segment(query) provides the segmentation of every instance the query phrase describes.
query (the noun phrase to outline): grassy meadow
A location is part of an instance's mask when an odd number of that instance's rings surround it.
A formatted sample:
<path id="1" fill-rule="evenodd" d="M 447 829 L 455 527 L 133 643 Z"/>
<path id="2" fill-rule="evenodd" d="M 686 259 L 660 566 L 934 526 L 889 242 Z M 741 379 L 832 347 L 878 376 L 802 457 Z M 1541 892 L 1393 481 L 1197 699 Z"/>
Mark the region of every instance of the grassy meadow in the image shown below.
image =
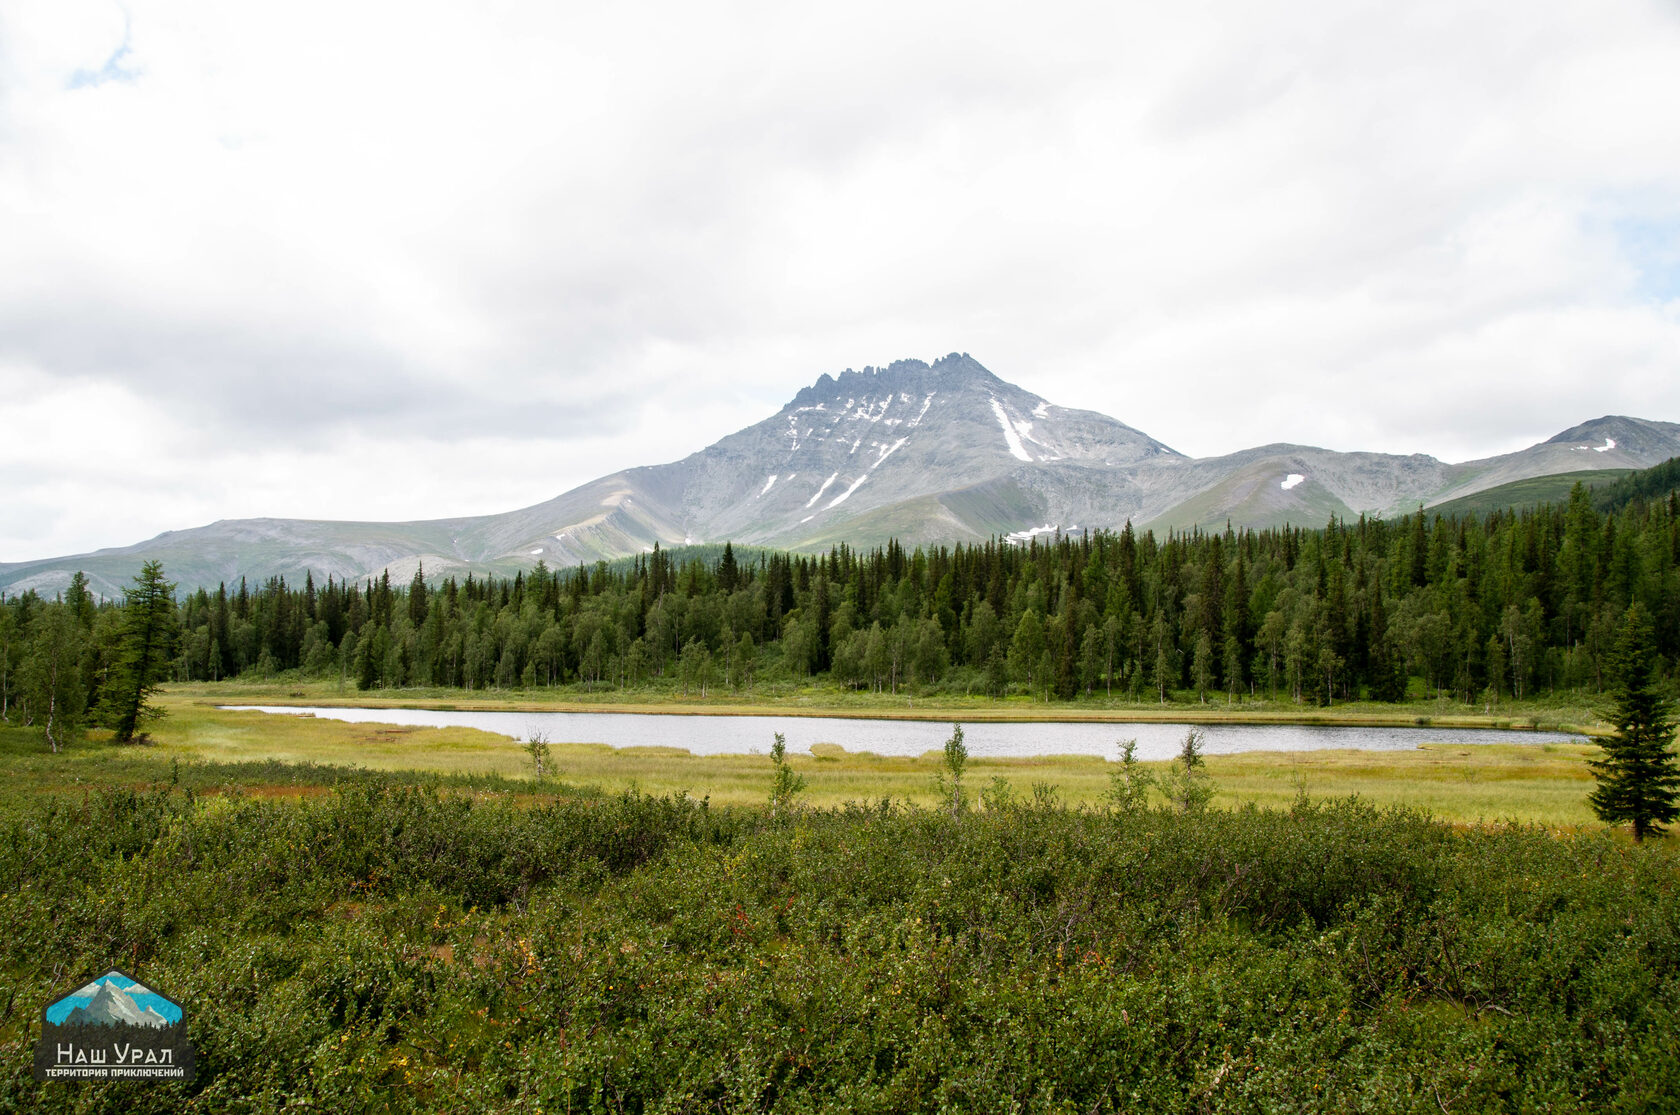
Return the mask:
<path id="1" fill-rule="evenodd" d="M 678 705 L 672 702 L 536 701 L 516 693 L 481 701 L 441 700 L 423 693 L 373 696 L 338 692 L 330 685 L 228 683 L 169 687 L 159 703 L 167 715 L 152 727 L 149 748 L 115 748 L 95 734 L 60 758 L 46 756 L 36 733 L 0 728 L 0 739 L 7 740 L 9 799 L 31 789 L 115 782 L 136 787 L 157 781 L 172 764 L 204 768 L 190 777 L 227 785 L 283 787 L 297 776 L 286 764 L 403 772 L 516 791 L 531 789 L 532 762 L 518 743 L 499 735 L 466 728 L 432 729 L 220 710 L 221 703 L 391 705 L 518 710 L 769 712 L 779 714 L 906 716 L 949 721 L 1070 718 L 1058 707 L 990 702 L 965 708 L 903 708 L 903 702 L 826 700 L 807 693 L 793 702 Z M 1590 745 L 1500 743 L 1474 746 L 1430 744 L 1411 752 L 1333 751 L 1215 755 L 1206 760 L 1219 790 L 1214 807 L 1286 807 L 1301 795 L 1321 799 L 1357 796 L 1379 805 L 1403 805 L 1455 823 L 1529 822 L 1577 827 L 1594 823 L 1585 799 L 1593 784 L 1587 762 L 1598 750 Z M 648 794 L 684 793 L 722 805 L 763 804 L 769 783 L 768 738 L 743 742 L 740 755 L 698 756 L 651 741 L 644 747 L 616 749 L 597 744 L 551 743 L 550 769 L 563 784 L 613 793 L 633 788 Z M 913 758 L 851 753 L 832 743 L 789 759 L 808 784 L 802 800 L 817 807 L 881 799 L 932 806 L 938 753 Z M 1092 756 L 971 759 L 967 778 L 977 792 L 1002 779 L 1019 796 L 1047 786 L 1068 805 L 1100 805 L 1116 764 Z M 1103 710 L 1100 716 L 1173 721 L 1231 719 L 1253 722 L 1285 718 L 1287 709 L 1182 705 Z M 1446 727 L 1577 723 L 1590 715 L 1578 708 L 1538 708 L 1513 717 L 1479 717 L 1466 709 L 1428 706 L 1429 722 Z M 1423 714 L 1418 708 L 1308 710 L 1317 722 L 1415 724 Z"/>

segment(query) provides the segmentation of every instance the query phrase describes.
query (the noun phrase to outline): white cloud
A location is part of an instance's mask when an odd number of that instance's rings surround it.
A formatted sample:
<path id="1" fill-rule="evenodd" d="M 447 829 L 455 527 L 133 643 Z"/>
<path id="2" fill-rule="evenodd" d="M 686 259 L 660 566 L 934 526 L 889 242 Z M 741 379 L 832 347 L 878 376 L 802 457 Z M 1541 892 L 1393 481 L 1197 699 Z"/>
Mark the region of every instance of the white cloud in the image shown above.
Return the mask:
<path id="1" fill-rule="evenodd" d="M 1274 439 L 1465 458 L 1515 448 L 1607 411 L 1680 418 L 1680 278 L 1673 239 L 1680 188 L 1680 15 L 1656 2 L 1509 6 L 1487 2 L 1117 5 L 673 5 L 225 4 L 202 0 L 17 0 L 0 13 L 0 367 L 9 444 L 0 448 L 0 560 L 88 549 L 223 517 L 268 514 L 387 518 L 493 511 L 540 500 L 615 468 L 676 458 L 769 413 L 822 371 L 961 350 L 1059 404 L 1105 410 L 1186 452 L 1207 456 Z"/>

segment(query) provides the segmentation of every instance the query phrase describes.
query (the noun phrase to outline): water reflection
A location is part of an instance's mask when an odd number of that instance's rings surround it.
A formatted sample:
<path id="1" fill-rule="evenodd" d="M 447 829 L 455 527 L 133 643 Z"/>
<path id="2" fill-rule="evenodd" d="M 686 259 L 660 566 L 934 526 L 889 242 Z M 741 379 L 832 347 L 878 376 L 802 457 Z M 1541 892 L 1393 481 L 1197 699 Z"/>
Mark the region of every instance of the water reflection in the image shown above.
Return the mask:
<path id="1" fill-rule="evenodd" d="M 808 751 L 813 744 L 832 742 L 851 752 L 871 752 L 886 756 L 912 756 L 940 749 L 950 734 L 950 722 L 775 716 L 656 715 L 624 713 L 523 712 L 231 705 L 225 709 L 312 716 L 349 722 L 431 727 L 471 727 L 521 740 L 540 730 L 551 743 L 600 743 L 619 748 L 645 746 L 677 747 L 699 755 L 767 753 L 776 732 L 785 734 L 790 751 Z M 1329 749 L 1410 750 L 1424 743 L 1512 743 L 1581 742 L 1583 737 L 1563 733 L 1497 729 L 1201 724 L 1207 754 L 1255 751 L 1304 751 Z M 1119 741 L 1136 738 L 1140 759 L 1166 759 L 1175 755 L 1190 725 L 1172 723 L 964 722 L 965 742 L 973 757 L 1027 757 L 1058 754 L 1117 756 Z"/>

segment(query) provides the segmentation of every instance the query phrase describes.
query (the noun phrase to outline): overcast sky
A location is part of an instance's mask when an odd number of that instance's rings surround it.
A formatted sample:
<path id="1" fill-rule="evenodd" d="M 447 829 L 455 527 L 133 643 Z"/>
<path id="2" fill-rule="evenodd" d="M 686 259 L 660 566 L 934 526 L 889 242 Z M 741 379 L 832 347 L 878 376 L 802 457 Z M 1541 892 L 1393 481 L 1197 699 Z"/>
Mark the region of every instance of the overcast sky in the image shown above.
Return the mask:
<path id="1" fill-rule="evenodd" d="M 512 510 L 623 467 L 676 459 L 770 414 L 821 373 L 961 350 L 1053 403 L 1104 411 L 1196 457 L 1278 440 L 1466 459 L 1517 449 L 1606 412 L 1680 421 L 1680 4 L 1613 0 L 1217 3 L 626 3 L 8 0 L 0 9 L 0 562 L 80 552 L 228 517 L 415 518 Z"/>

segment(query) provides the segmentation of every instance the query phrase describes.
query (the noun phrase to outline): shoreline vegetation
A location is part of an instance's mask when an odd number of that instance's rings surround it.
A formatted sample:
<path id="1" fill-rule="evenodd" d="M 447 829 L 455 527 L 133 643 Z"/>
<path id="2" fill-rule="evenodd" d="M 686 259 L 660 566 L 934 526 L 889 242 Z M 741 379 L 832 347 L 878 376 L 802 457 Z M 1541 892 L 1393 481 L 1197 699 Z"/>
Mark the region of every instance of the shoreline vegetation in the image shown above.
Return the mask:
<path id="1" fill-rule="evenodd" d="M 157 701 L 165 715 L 152 725 L 147 746 L 117 746 L 99 732 L 58 756 L 47 755 L 32 731 L 0 728 L 7 758 L 1 795 L 16 805 L 41 793 L 84 795 L 90 786 L 107 783 L 139 789 L 173 780 L 211 794 L 299 797 L 325 792 L 338 780 L 382 772 L 405 781 L 532 801 L 549 792 L 684 794 L 723 806 L 762 806 L 771 772 L 771 736 L 744 734 L 741 754 L 701 756 L 651 740 L 647 746 L 620 748 L 547 739 L 550 777 L 538 783 L 523 744 L 504 736 L 468 728 L 422 728 L 223 710 L 221 704 L 353 704 L 359 707 L 452 706 L 504 711 L 685 711 L 689 706 L 673 701 L 645 707 L 593 697 L 581 702 L 531 701 L 509 693 L 504 700 L 440 701 L 434 695 L 337 693 L 330 683 L 279 682 L 165 685 Z M 1588 763 L 1600 753 L 1596 744 L 1498 742 L 1483 744 L 1429 744 L 1412 751 L 1256 752 L 1206 757 L 1216 792 L 1212 809 L 1287 808 L 1304 796 L 1318 801 L 1349 798 L 1415 809 L 1461 826 L 1536 823 L 1575 829 L 1595 827 L 1587 796 L 1593 785 Z M 886 800 L 924 807 L 936 803 L 940 755 L 882 756 L 821 743 L 787 757 L 790 768 L 809 780 L 802 800 L 817 808 Z M 1041 791 L 1072 807 L 1096 807 L 1106 795 L 1125 732 L 1117 722 L 1115 754 L 969 759 L 973 784 L 983 788 L 999 778 L 1017 796 Z M 1581 710 L 1535 704 L 1510 723 L 1407 706 L 1398 727 L 1428 719 L 1436 726 L 1503 727 L 1519 738 L 1532 718 L 1547 727 Z M 1172 704 L 1164 709 L 1104 709 L 1114 717 L 1213 722 L 1212 710 Z M 900 711 L 879 700 L 829 706 L 808 695 L 807 715 L 888 716 Z M 981 708 L 914 709 L 939 722 L 980 722 Z M 784 702 L 759 701 L 726 707 L 784 716 L 801 710 Z M 1008 720 L 1058 720 L 1058 707 L 1036 705 Z M 1308 710 L 1354 718 L 1358 710 Z M 1169 764 L 1155 761 L 1142 767 L 1163 772 Z"/>

